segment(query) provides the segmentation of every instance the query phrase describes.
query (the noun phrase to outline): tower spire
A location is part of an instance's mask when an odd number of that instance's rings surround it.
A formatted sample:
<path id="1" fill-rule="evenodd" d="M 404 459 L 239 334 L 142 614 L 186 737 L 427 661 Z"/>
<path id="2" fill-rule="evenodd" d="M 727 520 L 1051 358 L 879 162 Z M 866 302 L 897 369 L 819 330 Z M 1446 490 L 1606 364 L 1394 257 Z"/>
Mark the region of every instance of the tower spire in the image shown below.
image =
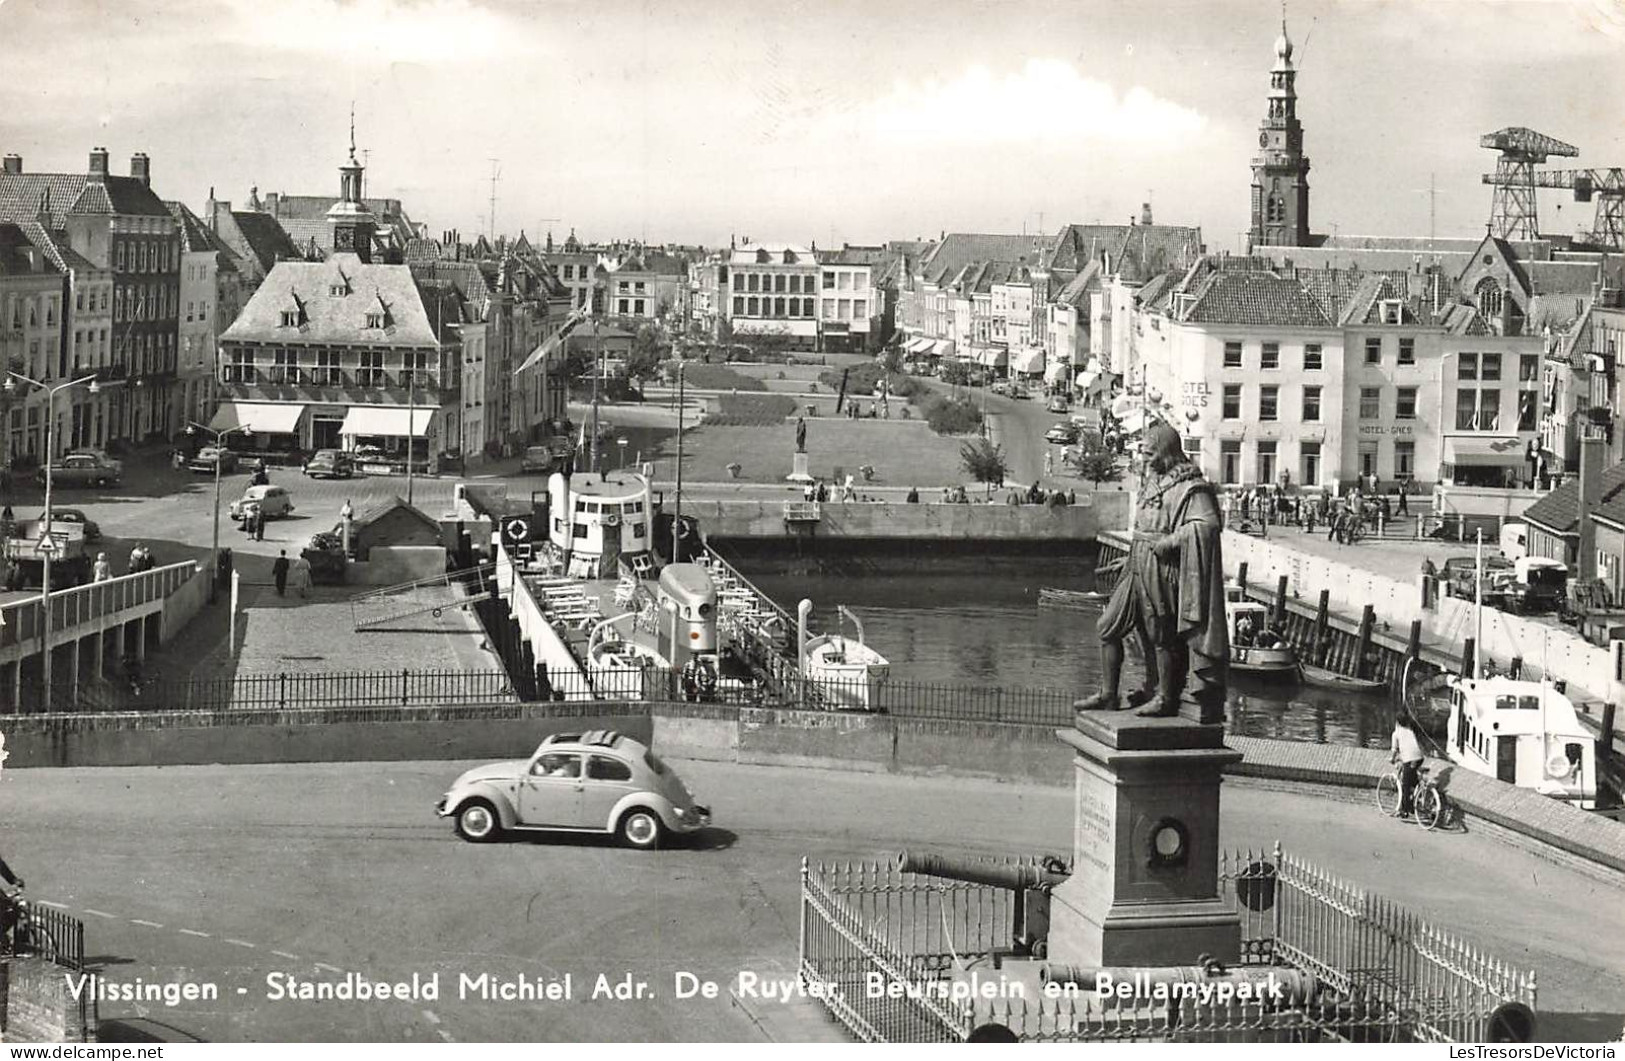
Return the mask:
<path id="1" fill-rule="evenodd" d="M 352 100 L 350 112 L 349 158 L 354 163 L 356 154 L 355 133 L 355 108 L 354 101 Z M 1284 10 L 1284 0 L 1283 1 L 1283 12 Z"/>
<path id="2" fill-rule="evenodd" d="M 1303 246 L 1309 242 L 1307 173 L 1310 167 L 1303 150 L 1303 132 L 1296 111 L 1294 48 L 1286 29 L 1286 1 L 1282 0 L 1281 32 L 1274 45 L 1275 60 L 1271 68 L 1266 117 L 1260 124 L 1259 140 L 1260 154 L 1252 160 L 1251 221 L 1248 237 L 1249 253 L 1254 246 Z"/>

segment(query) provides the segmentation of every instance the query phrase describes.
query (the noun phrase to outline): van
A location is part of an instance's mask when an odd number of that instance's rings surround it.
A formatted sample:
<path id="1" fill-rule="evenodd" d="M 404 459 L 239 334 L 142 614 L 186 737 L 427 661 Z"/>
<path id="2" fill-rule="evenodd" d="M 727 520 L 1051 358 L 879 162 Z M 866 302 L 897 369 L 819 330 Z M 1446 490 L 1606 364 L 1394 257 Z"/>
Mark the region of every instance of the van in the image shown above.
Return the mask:
<path id="1" fill-rule="evenodd" d="M 1510 522 L 1503 525 L 1500 534 L 1500 552 L 1509 560 L 1516 561 L 1528 556 L 1528 524 L 1521 522 Z"/>

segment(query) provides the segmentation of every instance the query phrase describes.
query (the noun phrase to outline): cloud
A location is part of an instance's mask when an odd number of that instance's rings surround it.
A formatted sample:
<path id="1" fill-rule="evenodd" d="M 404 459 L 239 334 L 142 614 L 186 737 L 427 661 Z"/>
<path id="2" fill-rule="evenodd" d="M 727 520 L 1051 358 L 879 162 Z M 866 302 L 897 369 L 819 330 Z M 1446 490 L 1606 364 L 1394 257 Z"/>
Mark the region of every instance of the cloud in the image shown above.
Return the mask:
<path id="1" fill-rule="evenodd" d="M 458 64 L 497 57 L 515 49 L 516 29 L 507 19 L 471 0 L 277 0 L 226 0 L 234 18 L 227 34 L 239 43 L 253 47 L 334 56 L 377 63 Z"/>
<path id="2" fill-rule="evenodd" d="M 860 110 L 868 130 L 887 138 L 945 144 L 1042 146 L 1048 143 L 1088 140 L 1171 148 L 1188 145 L 1188 138 L 1206 128 L 1207 118 L 1193 109 L 1160 98 L 1141 86 L 1120 94 L 1112 84 L 1082 76 L 1069 62 L 1032 58 L 1020 72 L 999 76 L 983 66 L 973 66 L 951 82 L 898 83 L 890 94 Z"/>

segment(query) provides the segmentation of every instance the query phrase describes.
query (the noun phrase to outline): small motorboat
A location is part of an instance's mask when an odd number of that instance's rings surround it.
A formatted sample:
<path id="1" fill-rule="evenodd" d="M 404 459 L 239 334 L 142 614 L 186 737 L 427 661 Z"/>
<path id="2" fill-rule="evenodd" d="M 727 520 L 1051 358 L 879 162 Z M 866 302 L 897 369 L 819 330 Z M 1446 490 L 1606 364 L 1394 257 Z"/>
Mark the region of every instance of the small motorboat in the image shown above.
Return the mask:
<path id="1" fill-rule="evenodd" d="M 840 634 L 823 635 L 806 640 L 802 653 L 802 673 L 811 688 L 816 691 L 826 707 L 837 710 L 878 711 L 881 687 L 889 677 L 889 660 L 865 643 L 861 622 L 846 606 L 839 606 L 839 613 L 854 624 L 857 634 L 856 639 Z"/>
<path id="2" fill-rule="evenodd" d="M 1226 585 L 1226 609 L 1230 650 L 1230 668 L 1237 671 L 1268 676 L 1298 676 L 1299 664 L 1294 648 L 1269 626 L 1269 612 L 1265 605 L 1246 599 L 1240 586 Z"/>
<path id="3" fill-rule="evenodd" d="M 1353 692 L 1382 692 L 1388 688 L 1388 682 L 1384 680 L 1359 678 L 1343 674 L 1310 664 L 1301 662 L 1299 666 L 1302 680 L 1306 684 L 1321 688 Z"/>
<path id="4" fill-rule="evenodd" d="M 1093 610 L 1104 604 L 1110 598 L 1109 594 L 1093 590 L 1083 591 L 1045 587 L 1040 589 L 1037 602 L 1039 607 L 1047 607 L 1074 610 Z"/>

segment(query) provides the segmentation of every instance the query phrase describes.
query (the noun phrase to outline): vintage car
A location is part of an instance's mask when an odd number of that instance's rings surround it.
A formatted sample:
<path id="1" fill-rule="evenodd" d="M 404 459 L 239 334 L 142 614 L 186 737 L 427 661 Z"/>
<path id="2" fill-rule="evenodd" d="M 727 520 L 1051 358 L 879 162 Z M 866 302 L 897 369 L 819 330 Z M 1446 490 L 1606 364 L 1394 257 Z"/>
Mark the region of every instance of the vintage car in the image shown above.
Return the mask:
<path id="1" fill-rule="evenodd" d="M 1046 441 L 1052 444 L 1069 445 L 1076 443 L 1079 439 L 1080 431 L 1076 425 L 1066 422 L 1062 422 L 1054 425 L 1047 431 L 1045 437 Z"/>
<path id="2" fill-rule="evenodd" d="M 278 485 L 269 484 L 265 485 L 249 486 L 241 498 L 231 503 L 229 510 L 230 519 L 240 522 L 247 504 L 258 504 L 266 520 L 287 516 L 295 509 L 286 488 Z"/>
<path id="3" fill-rule="evenodd" d="M 238 455 L 229 449 L 215 446 L 207 446 L 202 448 L 188 464 L 190 470 L 197 473 L 213 474 L 217 472 L 221 474 L 228 474 L 236 471 L 238 463 Z"/>
<path id="4" fill-rule="evenodd" d="M 318 451 L 304 464 L 303 473 L 310 478 L 351 478 L 355 472 L 354 463 L 351 455 L 341 450 L 323 449 Z"/>
<path id="5" fill-rule="evenodd" d="M 90 453 L 70 453 L 49 468 L 49 475 L 54 485 L 60 487 L 84 486 L 89 487 L 117 484 L 121 477 L 121 465 Z M 42 466 L 35 475 L 42 484 L 46 480 L 47 472 Z"/>
<path id="6" fill-rule="evenodd" d="M 675 772 L 639 741 L 617 731 L 597 730 L 574 734 L 556 734 L 545 738 L 530 759 L 499 762 L 472 769 L 459 776 L 435 807 L 438 817 L 452 817 L 457 834 L 469 842 L 487 842 L 507 831 L 556 831 L 616 835 L 627 847 L 655 849 L 667 834 L 693 833 L 710 823 L 710 809 L 697 803 Z"/>
<path id="7" fill-rule="evenodd" d="M 1048 413 L 1065 414 L 1070 410 L 1070 404 L 1065 396 L 1061 395 L 1055 395 L 1050 398 L 1046 406 Z"/>
<path id="8" fill-rule="evenodd" d="M 94 542 L 100 540 L 101 534 L 98 524 L 87 516 L 84 511 L 76 508 L 64 508 L 52 506 L 52 523 L 74 523 L 83 526 L 83 537 L 86 542 Z"/>

